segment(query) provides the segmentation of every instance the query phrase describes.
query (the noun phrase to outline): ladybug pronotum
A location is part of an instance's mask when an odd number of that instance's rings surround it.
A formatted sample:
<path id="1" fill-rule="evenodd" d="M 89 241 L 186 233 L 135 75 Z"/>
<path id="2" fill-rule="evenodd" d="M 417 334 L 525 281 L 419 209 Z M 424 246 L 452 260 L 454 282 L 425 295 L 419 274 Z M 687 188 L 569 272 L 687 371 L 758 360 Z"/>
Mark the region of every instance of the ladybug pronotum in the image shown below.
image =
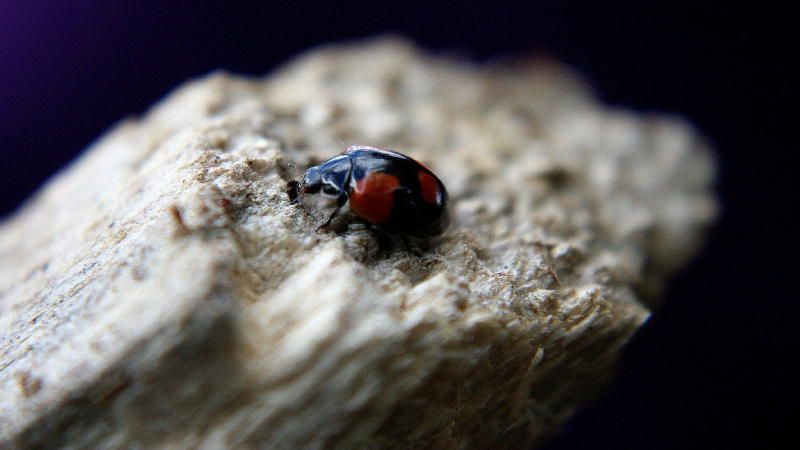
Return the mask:
<path id="1" fill-rule="evenodd" d="M 289 196 L 294 203 L 305 194 L 320 194 L 324 197 L 335 199 L 337 207 L 321 227 L 329 225 L 335 216 L 345 207 L 356 216 L 390 233 L 397 233 L 420 238 L 432 238 L 441 235 L 449 225 L 448 194 L 442 182 L 427 168 L 410 157 L 394 151 L 366 146 L 351 146 L 345 152 L 307 170 L 301 182 L 295 181 L 289 183 Z"/>

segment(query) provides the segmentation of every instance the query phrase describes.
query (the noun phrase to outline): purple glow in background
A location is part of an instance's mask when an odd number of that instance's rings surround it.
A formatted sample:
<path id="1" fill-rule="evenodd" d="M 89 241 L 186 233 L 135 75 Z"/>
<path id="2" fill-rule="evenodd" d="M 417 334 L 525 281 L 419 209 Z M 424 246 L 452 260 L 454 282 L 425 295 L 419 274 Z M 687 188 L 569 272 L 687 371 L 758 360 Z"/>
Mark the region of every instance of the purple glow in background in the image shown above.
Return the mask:
<path id="1" fill-rule="evenodd" d="M 0 135 L 4 140 L 1 171 L 13 175 L 0 178 L 0 186 L 6 195 L 0 198 L 0 216 L 8 213 L 48 175 L 56 171 L 117 120 L 138 113 L 185 79 L 219 68 L 261 75 L 300 51 L 327 42 L 393 32 L 407 35 L 433 50 L 453 51 L 478 60 L 545 52 L 580 69 L 612 103 L 685 114 L 715 138 L 724 135 L 718 108 L 735 109 L 728 93 L 737 90 L 746 65 L 740 58 L 749 41 L 737 28 L 738 22 L 721 23 L 717 9 L 673 1 L 649 2 L 645 7 L 634 1 L 597 5 L 589 1 L 567 7 L 556 1 L 536 2 L 460 2 L 457 6 L 447 3 L 425 2 L 415 6 L 406 2 L 294 2 L 127 1 L 69 0 L 0 1 Z M 744 11 L 729 11 L 729 17 L 739 21 Z M 708 23 L 719 23 L 720 28 L 708 29 Z"/>
<path id="2" fill-rule="evenodd" d="M 748 413 L 780 410 L 769 402 L 779 400 L 779 375 L 761 383 L 763 363 L 793 354 L 784 345 L 797 339 L 788 330 L 787 295 L 779 282 L 780 270 L 763 266 L 775 256 L 752 237 L 769 235 L 771 222 L 759 219 L 787 204 L 778 201 L 778 193 L 792 192 L 793 164 L 779 146 L 768 144 L 768 138 L 780 125 L 749 97 L 761 68 L 752 58 L 786 40 L 754 30 L 759 12 L 727 4 L 722 8 L 696 1 L 526 2 L 312 2 L 111 1 L 70 0 L 0 1 L 0 217 L 8 215 L 43 182 L 122 117 L 139 114 L 180 82 L 219 68 L 262 75 L 301 51 L 323 43 L 393 32 L 411 37 L 430 50 L 455 52 L 479 61 L 532 53 L 545 53 L 573 66 L 591 82 L 605 102 L 639 109 L 679 113 L 704 131 L 718 151 L 722 167 L 720 190 L 725 214 L 720 226 L 711 233 L 707 249 L 688 272 L 674 279 L 663 305 L 627 351 L 616 386 L 600 404 L 579 414 L 562 435 L 546 446 L 549 450 L 581 448 L 731 448 L 761 441 L 769 432 L 756 429 Z M 758 92 L 780 103 L 778 80 L 760 83 Z"/>

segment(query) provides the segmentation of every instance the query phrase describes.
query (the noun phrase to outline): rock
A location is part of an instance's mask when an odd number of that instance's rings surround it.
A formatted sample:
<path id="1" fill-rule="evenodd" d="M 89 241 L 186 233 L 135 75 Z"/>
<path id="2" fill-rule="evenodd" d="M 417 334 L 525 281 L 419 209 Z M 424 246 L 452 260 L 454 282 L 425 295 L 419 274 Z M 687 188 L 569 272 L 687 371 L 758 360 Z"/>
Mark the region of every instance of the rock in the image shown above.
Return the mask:
<path id="1" fill-rule="evenodd" d="M 515 67 L 482 67 L 426 55 L 400 40 L 377 40 L 362 45 L 319 49 L 260 81 L 218 72 L 180 87 L 141 119 L 127 120 L 108 133 L 0 227 L 0 447 L 320 448 L 511 447 L 537 444 L 598 393 L 609 378 L 620 349 L 647 318 L 666 276 L 691 258 L 715 212 L 710 153 L 691 127 L 675 118 L 644 116 L 600 105 L 576 76 L 552 62 L 527 62 Z M 313 162 L 328 158 L 352 144 L 376 145 L 405 151 L 435 170 L 450 189 L 455 226 L 438 244 L 427 249 L 410 242 L 381 238 L 362 224 L 340 220 L 331 231 L 315 231 L 322 217 L 289 202 L 284 185 Z"/>

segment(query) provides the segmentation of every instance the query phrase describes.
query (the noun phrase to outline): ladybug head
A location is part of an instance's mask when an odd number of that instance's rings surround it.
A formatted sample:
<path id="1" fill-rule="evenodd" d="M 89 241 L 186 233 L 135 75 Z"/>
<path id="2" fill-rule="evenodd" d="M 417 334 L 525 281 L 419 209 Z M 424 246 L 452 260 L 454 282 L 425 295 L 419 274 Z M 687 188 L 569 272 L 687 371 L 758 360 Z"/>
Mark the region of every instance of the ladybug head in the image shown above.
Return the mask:
<path id="1" fill-rule="evenodd" d="M 302 199 L 304 193 L 314 194 L 320 191 L 322 183 L 318 167 L 312 167 L 306 172 L 302 181 L 292 180 L 287 183 L 287 193 L 292 203 L 295 203 Z"/>
<path id="2" fill-rule="evenodd" d="M 350 158 L 346 155 L 339 155 L 323 163 L 322 165 L 310 167 L 305 173 L 302 182 L 294 181 L 289 183 L 288 192 L 290 199 L 295 202 L 306 194 L 322 194 L 322 197 L 340 200 L 346 197 L 346 187 L 349 181 L 352 168 Z"/>

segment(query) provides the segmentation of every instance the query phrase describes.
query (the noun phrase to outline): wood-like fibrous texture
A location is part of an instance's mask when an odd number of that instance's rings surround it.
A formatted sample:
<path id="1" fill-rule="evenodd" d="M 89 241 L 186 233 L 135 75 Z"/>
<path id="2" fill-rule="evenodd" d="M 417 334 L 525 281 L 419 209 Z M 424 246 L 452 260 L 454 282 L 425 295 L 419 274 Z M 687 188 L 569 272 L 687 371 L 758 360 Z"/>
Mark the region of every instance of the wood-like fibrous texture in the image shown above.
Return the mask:
<path id="1" fill-rule="evenodd" d="M 691 127 L 675 118 L 643 116 L 599 104 L 581 81 L 553 62 L 529 62 L 512 67 L 482 67 L 425 55 L 399 40 L 317 50 L 262 80 L 217 73 L 179 88 L 145 115 L 116 126 L 0 227 L 0 447 L 327 448 L 515 448 L 535 445 L 596 394 L 608 379 L 621 348 L 648 316 L 666 276 L 691 258 L 715 212 L 710 153 Z M 338 221 L 331 230 L 315 230 L 322 218 L 289 201 L 284 185 L 309 166 L 353 144 L 389 147 L 409 153 L 439 174 L 450 190 L 454 225 L 437 246 L 425 249 L 403 240 L 389 241 L 358 222 Z"/>

